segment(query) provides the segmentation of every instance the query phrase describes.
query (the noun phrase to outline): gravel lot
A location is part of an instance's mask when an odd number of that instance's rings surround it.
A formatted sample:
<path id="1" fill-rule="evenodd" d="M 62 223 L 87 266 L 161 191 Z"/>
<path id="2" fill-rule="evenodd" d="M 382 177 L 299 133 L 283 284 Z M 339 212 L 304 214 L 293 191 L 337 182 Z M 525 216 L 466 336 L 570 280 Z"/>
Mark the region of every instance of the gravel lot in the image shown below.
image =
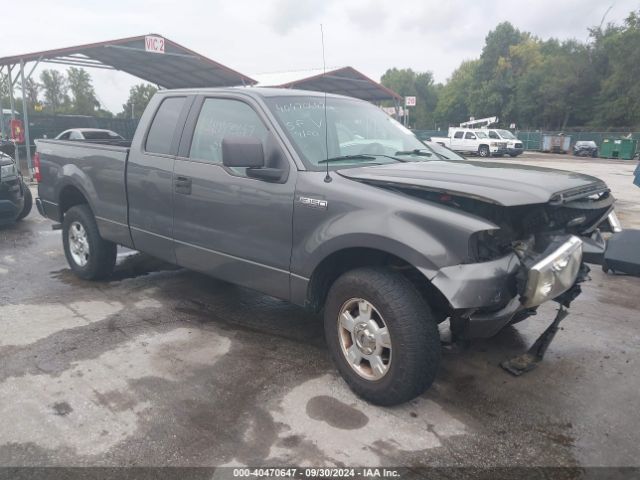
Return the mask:
<path id="1" fill-rule="evenodd" d="M 34 465 L 214 466 L 229 465 L 542 466 L 639 466 L 640 412 L 637 405 L 640 388 L 640 278 L 606 275 L 597 267 L 552 345 L 541 367 L 516 379 L 498 368 L 500 360 L 523 351 L 550 322 L 554 307 L 544 306 L 539 315 L 463 350 L 445 350 L 442 370 L 433 388 L 415 401 L 395 408 L 378 408 L 362 402 L 349 391 L 330 364 L 319 319 L 281 301 L 158 262 L 142 255 L 122 250 L 114 279 L 103 283 L 82 282 L 70 274 L 62 251 L 60 233 L 34 211 L 23 223 L 0 231 L 0 466 Z M 640 190 L 631 184 L 635 162 L 575 160 L 567 156 L 525 154 L 522 158 L 498 160 L 548 166 L 592 174 L 604 179 L 614 190 L 624 226 L 640 228 Z"/>

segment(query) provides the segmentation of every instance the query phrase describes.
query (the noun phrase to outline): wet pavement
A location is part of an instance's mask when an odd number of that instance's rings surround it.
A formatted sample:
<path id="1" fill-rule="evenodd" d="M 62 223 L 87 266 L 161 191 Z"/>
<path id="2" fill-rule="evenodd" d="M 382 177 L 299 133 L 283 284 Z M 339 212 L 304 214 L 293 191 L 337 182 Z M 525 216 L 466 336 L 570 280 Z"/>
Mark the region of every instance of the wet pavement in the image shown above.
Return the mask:
<path id="1" fill-rule="evenodd" d="M 108 282 L 91 283 L 77 279 L 69 271 L 62 251 L 60 233 L 34 211 L 22 224 L 0 230 L 0 465 L 218 466 L 223 465 L 544 466 L 638 465 L 640 411 L 637 406 L 640 383 L 640 278 L 608 276 L 596 267 L 540 366 L 525 376 L 514 378 L 497 367 L 500 361 L 523 351 L 551 321 L 553 306 L 543 306 L 538 316 L 507 329 L 491 340 L 475 342 L 466 349 L 445 349 L 442 369 L 432 389 L 408 404 L 392 408 L 373 407 L 355 397 L 331 367 L 319 318 L 284 302 L 163 263 L 134 252 L 121 250 L 115 276 Z M 631 206 L 625 209 L 625 223 L 637 222 L 631 189 L 621 197 Z"/>

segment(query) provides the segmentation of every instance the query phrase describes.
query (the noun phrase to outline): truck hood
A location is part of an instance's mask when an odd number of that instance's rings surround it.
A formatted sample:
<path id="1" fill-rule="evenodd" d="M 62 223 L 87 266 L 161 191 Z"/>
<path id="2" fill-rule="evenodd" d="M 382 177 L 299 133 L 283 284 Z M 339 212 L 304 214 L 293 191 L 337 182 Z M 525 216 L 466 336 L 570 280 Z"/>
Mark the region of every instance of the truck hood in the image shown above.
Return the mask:
<path id="1" fill-rule="evenodd" d="M 487 202 L 505 206 L 511 206 L 546 203 L 558 204 L 607 190 L 606 184 L 597 178 L 573 172 L 524 165 L 489 162 L 429 160 L 423 161 L 351 168 L 337 170 L 340 175 L 353 180 L 380 186 L 396 186 L 422 189 L 476 198 Z"/>

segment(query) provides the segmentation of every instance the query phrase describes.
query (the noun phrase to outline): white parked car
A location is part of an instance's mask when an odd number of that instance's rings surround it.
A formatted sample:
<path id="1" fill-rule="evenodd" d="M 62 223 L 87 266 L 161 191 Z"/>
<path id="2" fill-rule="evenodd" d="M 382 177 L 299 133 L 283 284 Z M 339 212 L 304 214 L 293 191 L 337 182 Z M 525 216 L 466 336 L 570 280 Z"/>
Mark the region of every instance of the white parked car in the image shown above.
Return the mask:
<path id="1" fill-rule="evenodd" d="M 431 141 L 446 147 L 454 151 L 466 154 L 476 154 L 482 157 L 496 156 L 507 154 L 507 141 L 497 141 L 490 138 L 486 131 L 477 129 L 457 128 L 453 127 L 449 129 L 447 137 L 432 137 Z"/>
<path id="2" fill-rule="evenodd" d="M 54 138 L 60 140 L 125 140 L 122 136 L 117 133 L 110 130 L 90 128 L 76 128 L 64 131 Z"/>

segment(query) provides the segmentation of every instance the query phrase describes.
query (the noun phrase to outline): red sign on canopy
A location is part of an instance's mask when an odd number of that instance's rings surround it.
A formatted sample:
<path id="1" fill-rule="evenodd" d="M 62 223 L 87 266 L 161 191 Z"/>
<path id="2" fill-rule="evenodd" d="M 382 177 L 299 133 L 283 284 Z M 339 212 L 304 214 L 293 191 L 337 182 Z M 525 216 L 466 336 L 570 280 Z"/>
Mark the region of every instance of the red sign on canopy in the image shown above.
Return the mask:
<path id="1" fill-rule="evenodd" d="M 22 120 L 13 119 L 10 121 L 11 137 L 12 141 L 16 143 L 25 143 L 24 128 Z"/>

